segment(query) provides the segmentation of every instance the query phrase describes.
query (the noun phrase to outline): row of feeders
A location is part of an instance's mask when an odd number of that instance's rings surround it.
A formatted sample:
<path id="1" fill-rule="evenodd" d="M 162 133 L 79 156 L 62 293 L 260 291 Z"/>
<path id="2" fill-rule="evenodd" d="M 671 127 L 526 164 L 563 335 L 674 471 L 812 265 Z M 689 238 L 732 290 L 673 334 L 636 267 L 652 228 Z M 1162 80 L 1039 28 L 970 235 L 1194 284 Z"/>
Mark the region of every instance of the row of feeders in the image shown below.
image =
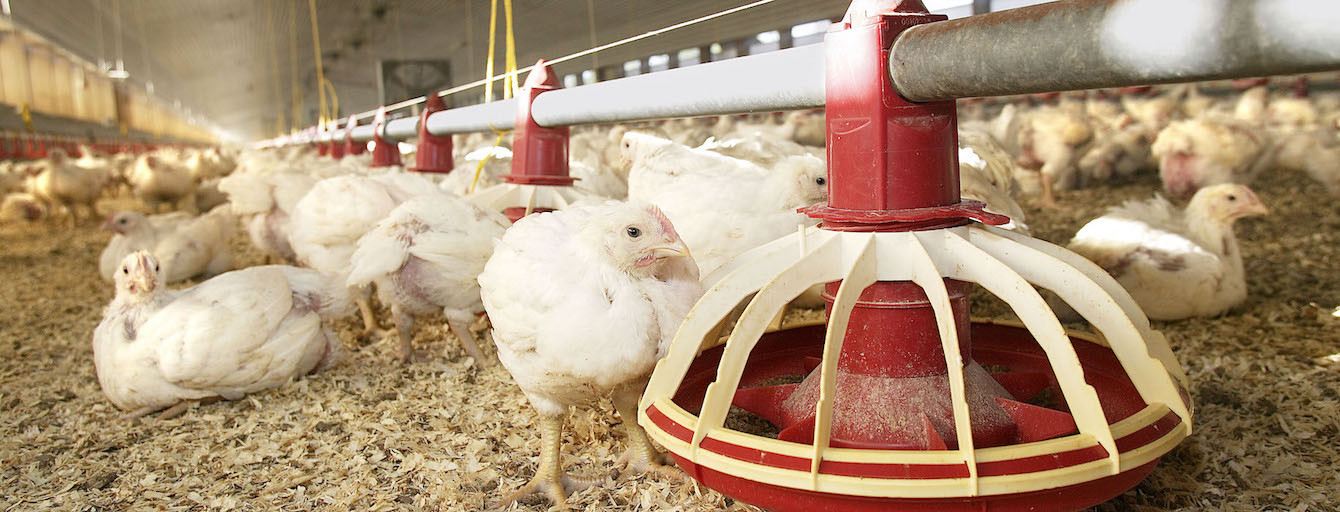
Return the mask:
<path id="1" fill-rule="evenodd" d="M 1144 84 L 1336 70 L 1336 57 L 1314 50 L 1327 35 L 1296 24 L 1253 25 L 1243 19 L 1314 16 L 1317 6 L 1282 4 L 1266 12 L 1249 0 L 1216 3 L 1203 28 L 1217 35 L 1191 44 L 1181 37 L 1154 45 L 1143 24 L 1104 25 L 1165 8 L 1153 0 L 1065 1 L 950 21 L 929 13 L 920 0 L 856 0 L 819 48 L 795 48 L 563 90 L 544 60 L 530 74 L 512 112 L 497 103 L 449 110 L 432 94 L 416 125 L 383 126 L 383 112 L 367 141 L 419 136 L 415 172 L 451 172 L 451 133 L 513 128 L 513 168 L 505 183 L 475 193 L 476 199 L 506 212 L 514 221 L 531 212 L 563 208 L 576 199 L 568 169 L 568 124 L 826 106 L 829 202 L 801 210 L 821 223 L 751 251 L 704 278 L 709 291 L 689 313 L 642 397 L 638 420 L 690 476 L 727 496 L 775 511 L 855 510 L 1068 511 L 1094 506 L 1134 487 L 1193 429 L 1187 379 L 1168 344 L 1117 282 L 1093 263 L 1060 247 L 995 227 L 1009 220 L 959 196 L 955 98 L 1033 94 L 1052 102 L 1054 91 L 1130 87 L 1124 94 L 1149 94 Z M 787 303 L 814 285 L 823 287 L 826 320 L 769 332 L 768 326 Z M 968 298 L 978 286 L 1007 304 L 1021 320 L 1016 324 L 973 321 Z M 1066 331 L 1038 290 L 1049 289 L 1088 320 L 1093 333 Z M 1111 55 L 1139 55 L 1156 46 L 1163 61 L 1199 63 L 1191 67 L 1115 65 Z M 1068 45 L 1066 52 L 1040 51 L 1058 40 Z M 1134 42 L 1110 38 L 1110 31 L 1128 31 Z M 343 139 L 354 141 L 352 124 Z"/>

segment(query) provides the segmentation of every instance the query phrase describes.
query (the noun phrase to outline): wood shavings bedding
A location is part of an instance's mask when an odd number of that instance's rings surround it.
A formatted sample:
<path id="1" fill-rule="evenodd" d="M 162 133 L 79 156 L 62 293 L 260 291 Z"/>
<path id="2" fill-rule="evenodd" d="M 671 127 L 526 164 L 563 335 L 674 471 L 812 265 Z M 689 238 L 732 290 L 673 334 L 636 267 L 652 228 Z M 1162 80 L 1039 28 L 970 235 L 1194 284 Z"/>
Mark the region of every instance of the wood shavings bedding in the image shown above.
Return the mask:
<path id="1" fill-rule="evenodd" d="M 401 367 L 391 340 L 357 341 L 354 318 L 337 326 L 349 352 L 343 364 L 331 370 L 243 400 L 196 407 L 174 420 L 124 421 L 98 390 L 91 359 L 90 336 L 112 291 L 97 277 L 95 261 L 108 236 L 90 224 L 71 230 L 52 224 L 0 226 L 0 485 L 0 510 L 479 510 L 526 482 L 535 470 L 539 445 L 534 414 L 501 365 L 469 366 L 440 320 L 424 322 L 414 344 L 441 358 Z M 1340 489 L 1340 355 L 1340 271 L 1340 205 L 1303 175 L 1266 175 L 1254 187 L 1273 214 L 1238 224 L 1251 295 L 1247 303 L 1221 318 L 1159 323 L 1191 376 L 1196 404 L 1195 430 L 1143 484 L 1096 510 L 1337 511 L 1336 489 Z M 570 415 L 565 461 L 575 476 L 607 476 L 611 484 L 575 493 L 563 511 L 755 511 L 704 487 L 656 476 L 616 474 L 611 465 L 623 448 L 622 425 L 607 403 L 602 409 Z M 1063 244 L 1084 222 L 1123 200 L 1150 197 L 1159 186 L 1149 175 L 1136 182 L 1059 194 L 1060 210 L 1040 210 L 1027 203 L 1030 224 L 1040 237 Z M 262 264 L 261 256 L 240 235 L 232 241 L 239 265 Z M 1009 316 L 998 303 L 980 295 L 974 299 L 975 316 Z M 534 498 L 503 510 L 548 510 L 547 502 Z M 817 311 L 789 314 L 787 322 L 814 317 Z M 104 201 L 102 212 L 128 203 Z"/>

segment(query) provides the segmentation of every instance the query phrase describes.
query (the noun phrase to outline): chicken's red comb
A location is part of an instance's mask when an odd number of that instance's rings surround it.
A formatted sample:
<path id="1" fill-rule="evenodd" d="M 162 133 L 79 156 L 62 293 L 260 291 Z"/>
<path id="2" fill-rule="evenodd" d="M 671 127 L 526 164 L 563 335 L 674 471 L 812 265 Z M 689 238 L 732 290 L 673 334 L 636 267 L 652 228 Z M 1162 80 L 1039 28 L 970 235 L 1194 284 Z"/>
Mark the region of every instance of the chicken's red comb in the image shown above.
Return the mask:
<path id="1" fill-rule="evenodd" d="M 652 205 L 647 208 L 647 212 L 653 216 L 659 223 L 665 233 L 668 234 L 677 240 L 680 238 L 670 220 L 665 215 L 659 207 Z"/>

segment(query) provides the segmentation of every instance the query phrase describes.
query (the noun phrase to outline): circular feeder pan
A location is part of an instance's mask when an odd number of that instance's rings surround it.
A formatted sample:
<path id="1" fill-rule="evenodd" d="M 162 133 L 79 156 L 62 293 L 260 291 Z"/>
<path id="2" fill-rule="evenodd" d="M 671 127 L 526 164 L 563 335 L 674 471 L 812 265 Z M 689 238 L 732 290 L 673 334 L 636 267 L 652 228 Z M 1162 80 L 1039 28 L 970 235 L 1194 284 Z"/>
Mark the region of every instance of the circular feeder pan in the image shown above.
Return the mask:
<path id="1" fill-rule="evenodd" d="M 646 410 L 651 427 L 685 443 L 667 447 L 676 461 L 687 473 L 709 487 L 741 501 L 775 511 L 1033 511 L 1077 511 L 1108 501 L 1138 484 L 1187 433 L 1178 416 L 1164 407 L 1146 405 L 1114 354 L 1097 337 L 1073 331 L 1068 333 L 1089 385 L 1097 392 L 1125 465 L 1119 473 L 1110 474 L 1106 449 L 1079 435 L 975 450 L 980 488 L 979 494 L 943 492 L 932 498 L 917 484 L 967 480 L 970 472 L 961 460 L 956 464 L 903 462 L 900 454 L 931 454 L 926 451 L 845 449 L 840 452 L 863 454 L 861 462 L 824 459 L 818 474 L 860 478 L 862 482 L 895 481 L 908 484 L 910 496 L 828 493 L 775 485 L 696 464 L 686 456 L 696 418 L 700 411 L 707 386 L 715 380 L 723 345 L 705 351 L 692 363 L 673 400 L 682 411 L 660 411 L 654 405 Z M 976 321 L 972 323 L 973 357 L 1019 400 L 1063 414 L 1068 411 L 1045 353 L 1027 330 L 1019 326 Z M 826 325 L 819 322 L 764 334 L 752 352 L 740 382 L 740 390 L 794 380 L 810 373 L 822 351 Z M 761 474 L 776 470 L 811 471 L 812 458 L 796 456 L 796 450 L 780 453 L 719 439 L 715 432 L 700 443 L 699 449 L 756 467 Z M 754 435 L 730 431 L 732 440 Z M 787 443 L 809 450 L 810 444 Z"/>

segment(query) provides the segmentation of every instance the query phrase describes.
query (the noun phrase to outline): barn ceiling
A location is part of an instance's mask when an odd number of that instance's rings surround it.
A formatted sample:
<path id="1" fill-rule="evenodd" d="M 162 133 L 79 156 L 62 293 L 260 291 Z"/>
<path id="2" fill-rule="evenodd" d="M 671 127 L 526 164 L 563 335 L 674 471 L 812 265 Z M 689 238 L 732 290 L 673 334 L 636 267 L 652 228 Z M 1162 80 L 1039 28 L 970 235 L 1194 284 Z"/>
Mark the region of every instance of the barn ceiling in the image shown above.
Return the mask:
<path id="1" fill-rule="evenodd" d="M 297 0 L 10 0 L 14 21 L 93 62 L 115 61 L 118 32 L 129 80 L 142 84 L 151 80 L 157 96 L 180 103 L 236 139 L 251 140 L 274 135 L 280 110 L 288 123 L 291 119 L 292 77 L 296 69 L 298 88 L 304 96 L 303 126 L 315 121 L 316 69 L 308 2 Z M 379 59 L 449 59 L 455 85 L 483 78 L 488 36 L 489 0 L 316 0 L 324 72 L 338 93 L 342 115 L 379 106 L 376 71 Z M 525 66 L 542 57 L 552 58 L 748 3 L 744 0 L 513 0 L 519 66 Z M 563 64 L 557 71 L 566 74 L 654 54 L 740 38 L 809 21 L 842 16 L 848 0 L 778 0 L 772 3 Z"/>

